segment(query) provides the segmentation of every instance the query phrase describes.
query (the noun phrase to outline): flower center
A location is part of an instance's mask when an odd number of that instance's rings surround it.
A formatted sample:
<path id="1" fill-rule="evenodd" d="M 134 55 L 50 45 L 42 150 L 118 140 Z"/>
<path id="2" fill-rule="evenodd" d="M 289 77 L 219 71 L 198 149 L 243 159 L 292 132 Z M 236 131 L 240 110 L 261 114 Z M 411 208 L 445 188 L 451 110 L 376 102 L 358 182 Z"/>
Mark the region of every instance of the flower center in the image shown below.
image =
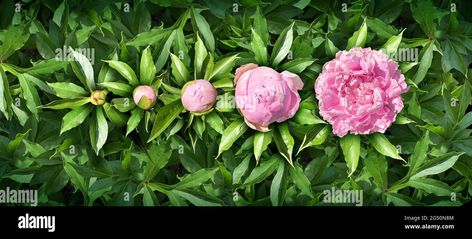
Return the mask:
<path id="1" fill-rule="evenodd" d="M 356 111 L 359 107 L 372 105 L 374 102 L 374 90 L 377 86 L 373 83 L 368 81 L 363 81 L 357 76 L 353 76 L 347 83 L 343 85 L 340 92 L 341 96 L 341 104 L 347 109 L 351 111 Z"/>

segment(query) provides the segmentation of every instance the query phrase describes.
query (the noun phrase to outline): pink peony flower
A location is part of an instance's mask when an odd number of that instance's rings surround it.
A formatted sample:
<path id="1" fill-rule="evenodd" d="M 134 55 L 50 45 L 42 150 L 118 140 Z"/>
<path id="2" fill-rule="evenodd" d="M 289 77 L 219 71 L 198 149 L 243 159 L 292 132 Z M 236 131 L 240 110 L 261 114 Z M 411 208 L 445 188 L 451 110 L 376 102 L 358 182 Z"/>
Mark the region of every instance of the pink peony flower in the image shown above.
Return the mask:
<path id="1" fill-rule="evenodd" d="M 156 91 L 151 87 L 146 85 L 142 85 L 135 88 L 133 92 L 133 99 L 136 105 L 140 108 L 146 110 L 148 110 L 154 106 L 156 102 Z"/>
<path id="2" fill-rule="evenodd" d="M 280 73 L 268 67 L 259 67 L 254 64 L 247 64 L 237 68 L 234 81 L 236 86 L 235 93 L 236 104 L 239 108 L 244 117 L 246 124 L 253 129 L 263 132 L 268 131 L 269 124 L 276 122 L 282 122 L 294 116 L 298 109 L 300 101 L 298 90 L 302 89 L 303 83 L 297 75 L 287 71 Z"/>
<path id="3" fill-rule="evenodd" d="M 405 82 L 404 77 L 398 69 L 398 65 L 395 61 L 389 60 L 385 53 L 367 48 L 354 48 L 349 51 L 341 51 L 336 54 L 336 58 L 326 63 L 323 67 L 322 73 L 318 77 L 315 83 L 315 87 L 316 97 L 319 102 L 320 115 L 333 126 L 333 132 L 341 138 L 349 132 L 353 134 L 370 134 L 376 132 L 384 132 L 395 121 L 396 115 L 403 109 L 403 104 L 401 94 L 407 92 L 408 88 Z"/>
<path id="4" fill-rule="evenodd" d="M 181 101 L 185 109 L 193 113 L 206 113 L 212 108 L 216 101 L 217 96 L 217 92 L 215 88 L 209 81 L 205 80 L 194 80 L 186 83 L 182 89 Z"/>

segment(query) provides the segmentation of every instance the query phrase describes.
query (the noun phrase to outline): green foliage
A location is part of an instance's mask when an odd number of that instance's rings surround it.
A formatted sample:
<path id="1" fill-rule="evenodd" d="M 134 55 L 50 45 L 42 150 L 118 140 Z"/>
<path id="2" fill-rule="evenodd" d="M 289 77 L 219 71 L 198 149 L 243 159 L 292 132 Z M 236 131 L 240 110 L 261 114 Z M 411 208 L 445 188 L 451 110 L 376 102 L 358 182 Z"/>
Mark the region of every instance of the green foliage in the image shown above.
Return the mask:
<path id="1" fill-rule="evenodd" d="M 7 9 L 14 9 L 14 1 L 1 2 L 0 43 L 0 187 L 38 189 L 39 205 L 134 206 L 241 206 L 332 205 L 323 201 L 325 189 L 362 190 L 365 205 L 384 206 L 439 205 L 460 205 L 470 201 L 472 194 L 472 116 L 471 107 L 472 18 L 466 1 L 444 1 L 423 0 L 365 1 L 276 1 L 269 3 L 257 1 L 240 1 L 235 10 L 233 1 L 154 1 L 136 1 L 127 12 L 124 0 L 111 4 L 92 1 L 27 1 L 22 6 L 24 11 L 8 13 Z M 377 50 L 382 49 L 397 61 L 410 91 L 402 95 L 404 107 L 386 133 L 337 137 L 319 114 L 318 102 L 314 95 L 313 86 L 325 63 L 335 57 L 336 52 L 355 47 L 370 47 Z M 286 70 L 299 75 L 304 83 L 299 110 L 292 119 L 271 124 L 268 132 L 258 132 L 248 127 L 234 103 L 234 84 L 235 68 L 247 63 L 269 66 L 280 72 Z M 218 92 L 218 101 L 212 110 L 203 114 L 193 114 L 185 110 L 180 99 L 182 85 L 197 79 L 210 80 Z M 133 99 L 133 90 L 140 85 L 151 86 L 157 93 L 157 102 L 149 111 L 138 108 Z"/>

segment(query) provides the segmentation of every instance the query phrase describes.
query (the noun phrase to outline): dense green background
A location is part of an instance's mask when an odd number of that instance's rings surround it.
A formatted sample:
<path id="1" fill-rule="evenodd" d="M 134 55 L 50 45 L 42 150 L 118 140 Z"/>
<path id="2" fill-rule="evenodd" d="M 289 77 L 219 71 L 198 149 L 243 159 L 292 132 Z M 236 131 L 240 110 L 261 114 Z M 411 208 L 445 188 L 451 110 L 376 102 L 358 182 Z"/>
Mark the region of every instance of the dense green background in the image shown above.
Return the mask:
<path id="1" fill-rule="evenodd" d="M 0 22 L 0 189 L 38 189 L 41 205 L 323 205 L 323 189 L 363 189 L 365 205 L 460 205 L 469 201 L 472 194 L 472 139 L 471 135 L 472 113 L 467 110 L 471 103 L 472 1 L 386 1 L 382 0 L 360 1 L 287 0 L 271 1 L 171 1 L 164 0 L 124 2 L 86 1 L 50 1 L 0 1 Z M 418 62 L 400 62 L 400 68 L 410 88 L 403 96 L 405 107 L 394 124 L 386 133 L 367 136 L 347 136 L 341 140 L 332 134 L 330 126 L 320 119 L 312 86 L 324 63 L 332 59 L 336 51 L 361 46 L 394 51 L 398 48 L 418 48 Z M 179 101 L 180 87 L 188 80 L 205 77 L 217 86 L 219 93 L 230 99 L 234 92 L 232 80 L 235 67 L 251 62 L 272 66 L 276 70 L 289 70 L 300 75 L 306 86 L 300 93 L 302 101 L 298 114 L 286 123 L 272 125 L 271 133 L 262 134 L 246 128 L 238 111 L 221 104 L 209 115 L 195 116 L 183 111 Z M 121 103 L 130 96 L 131 85 L 152 80 L 159 93 L 158 103 L 152 111 L 144 112 L 125 107 Z M 76 108 L 74 99 L 63 103 L 78 113 L 62 119 L 71 109 L 51 109 L 51 103 L 62 98 L 87 96 L 95 83 L 98 88 L 111 90 L 106 104 L 98 107 L 89 104 Z M 65 45 L 74 48 L 92 48 L 95 52 L 93 68 L 78 63 L 55 60 L 56 51 Z M 72 120 L 85 111 L 91 111 L 81 121 L 71 126 Z M 125 61 L 130 67 L 116 66 L 104 60 Z M 139 80 L 121 75 L 134 71 Z M 147 72 L 157 71 L 151 78 L 140 73 L 142 69 Z M 144 59 L 154 64 L 141 64 L 142 54 Z"/>

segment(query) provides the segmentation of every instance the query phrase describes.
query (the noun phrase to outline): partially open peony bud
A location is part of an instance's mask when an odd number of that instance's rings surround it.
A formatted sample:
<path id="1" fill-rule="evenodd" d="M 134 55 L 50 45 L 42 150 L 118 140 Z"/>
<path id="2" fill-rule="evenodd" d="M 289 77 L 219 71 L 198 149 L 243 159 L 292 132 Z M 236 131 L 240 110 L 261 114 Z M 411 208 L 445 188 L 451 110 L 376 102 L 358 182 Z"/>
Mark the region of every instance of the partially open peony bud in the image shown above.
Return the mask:
<path id="1" fill-rule="evenodd" d="M 181 92 L 182 92 L 181 100 L 184 108 L 193 113 L 198 113 L 203 114 L 209 112 L 212 108 L 216 101 L 217 96 L 217 92 L 215 88 L 209 81 L 205 80 L 195 80 L 189 82 L 184 85 Z"/>
<path id="2" fill-rule="evenodd" d="M 336 54 L 336 58 L 326 63 L 323 67 L 322 73 L 318 77 L 315 83 L 315 87 L 316 97 L 319 102 L 320 115 L 333 126 L 333 133 L 339 137 L 343 137 L 349 132 L 352 134 L 369 134 L 377 132 L 384 133 L 386 129 L 390 127 L 395 120 L 397 114 L 402 110 L 403 106 L 401 94 L 407 92 L 408 88 L 405 82 L 405 78 L 398 69 L 398 63 L 389 59 L 385 53 L 367 48 L 354 48 L 348 51 L 341 51 Z"/>
<path id="3" fill-rule="evenodd" d="M 136 105 L 140 108 L 144 110 L 148 110 L 153 107 L 156 103 L 157 99 L 156 92 L 152 87 L 146 85 L 142 85 L 135 88 L 133 92 L 133 99 Z"/>
<path id="4" fill-rule="evenodd" d="M 101 105 L 103 105 L 105 102 L 106 97 L 107 93 L 106 91 L 102 90 L 95 90 L 97 91 L 93 91 L 90 97 L 91 103 L 98 106 Z"/>
<path id="5" fill-rule="evenodd" d="M 287 71 L 280 73 L 268 67 L 259 67 L 254 64 L 247 64 L 237 68 L 234 81 L 236 86 L 235 93 L 236 103 L 244 117 L 246 124 L 253 129 L 263 132 L 268 131 L 269 124 L 276 122 L 282 122 L 293 117 L 299 108 L 300 98 L 297 90 L 301 90 L 304 84 L 297 75 Z"/>

